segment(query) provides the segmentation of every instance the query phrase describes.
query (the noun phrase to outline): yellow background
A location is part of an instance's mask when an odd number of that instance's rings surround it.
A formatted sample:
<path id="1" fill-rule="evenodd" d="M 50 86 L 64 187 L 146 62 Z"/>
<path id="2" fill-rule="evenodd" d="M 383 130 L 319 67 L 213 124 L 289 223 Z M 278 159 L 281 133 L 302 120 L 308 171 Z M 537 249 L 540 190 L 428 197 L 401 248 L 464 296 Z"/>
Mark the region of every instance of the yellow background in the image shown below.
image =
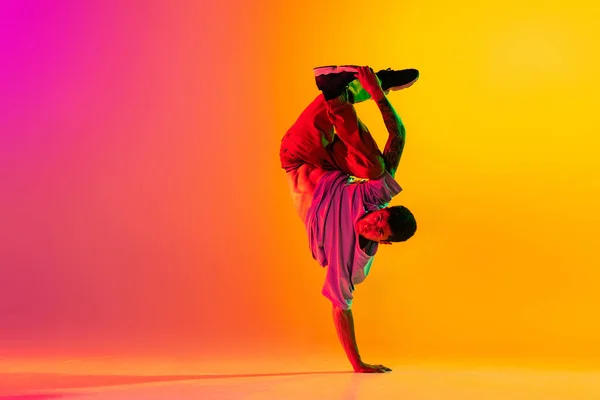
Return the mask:
<path id="1" fill-rule="evenodd" d="M 277 128 L 282 131 L 313 94 L 306 72 L 311 66 L 345 63 L 369 64 L 376 68 L 420 68 L 421 80 L 409 90 L 389 96 L 407 126 L 407 146 L 396 178 L 405 190 L 391 204 L 404 204 L 413 210 L 419 223 L 417 235 L 407 243 L 381 247 L 368 280 L 357 288 L 354 305 L 360 347 L 393 355 L 525 357 L 584 357 L 600 355 L 598 312 L 600 297 L 598 290 L 598 200 L 600 195 L 597 126 L 598 60 L 596 51 L 598 7 L 579 2 L 508 2 L 438 2 L 384 3 L 379 6 L 354 3 L 321 9 L 315 4 L 296 9 L 289 7 L 280 15 L 281 41 L 286 47 L 277 65 L 295 79 L 293 83 L 279 84 L 274 96 L 279 99 L 293 92 L 292 99 L 276 106 Z M 286 320 L 286 328 L 320 342 L 332 329 L 322 308 L 328 308 L 312 294 L 320 289 L 321 274 L 305 254 L 303 233 L 283 196 L 276 231 L 285 235 L 285 243 L 274 246 L 284 269 L 274 274 L 283 286 L 274 290 L 295 315 Z M 374 104 L 359 104 L 358 111 L 382 147 L 386 138 L 385 128 Z M 288 266 L 292 266 L 295 279 L 290 283 Z"/>
<path id="2" fill-rule="evenodd" d="M 355 290 L 354 311 L 359 347 L 365 359 L 442 358 L 570 359 L 589 362 L 600 357 L 599 225 L 598 78 L 598 5 L 581 1 L 409 2 L 275 2 L 234 2 L 218 5 L 154 1 L 145 9 L 121 6 L 77 6 L 80 24 L 71 26 L 60 52 L 53 52 L 37 70 L 37 86 L 2 111 L 5 123 L 2 180 L 3 260 L 0 301 L 4 306 L 0 337 L 9 356 L 110 354 L 220 356 L 235 354 L 326 354 L 344 358 L 333 327 L 329 303 L 320 293 L 325 271 L 310 257 L 303 225 L 294 212 L 278 157 L 280 139 L 317 92 L 311 70 L 318 65 L 357 64 L 380 68 L 419 68 L 421 80 L 408 90 L 389 95 L 407 128 L 407 144 L 396 178 L 404 190 L 392 203 L 409 206 L 418 220 L 418 232 L 409 242 L 380 247 L 369 278 Z M 374 103 L 357 104 L 358 113 L 383 148 L 387 133 Z"/>

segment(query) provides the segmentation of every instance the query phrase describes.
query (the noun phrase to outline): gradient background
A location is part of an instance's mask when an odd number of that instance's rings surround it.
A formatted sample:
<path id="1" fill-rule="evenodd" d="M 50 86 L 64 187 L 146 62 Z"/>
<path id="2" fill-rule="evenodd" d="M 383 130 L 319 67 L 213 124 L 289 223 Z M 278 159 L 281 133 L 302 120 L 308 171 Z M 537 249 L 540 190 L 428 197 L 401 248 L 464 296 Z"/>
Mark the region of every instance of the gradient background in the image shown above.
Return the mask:
<path id="1" fill-rule="evenodd" d="M 346 362 L 331 320 L 330 304 L 320 293 L 325 271 L 311 259 L 303 226 L 294 211 L 278 156 L 280 138 L 317 93 L 311 69 L 319 65 L 352 63 L 381 68 L 419 68 L 422 78 L 413 88 L 389 96 L 407 126 L 407 146 L 396 178 L 405 190 L 392 203 L 411 207 L 420 224 L 416 236 L 407 243 L 381 247 L 369 278 L 356 289 L 354 311 L 359 347 L 367 363 L 406 359 L 483 358 L 587 362 L 600 360 L 599 278 L 600 162 L 598 155 L 599 28 L 600 6 L 581 1 L 476 1 L 346 2 L 212 1 L 81 2 L 73 1 L 0 2 L 0 349 L 3 360 L 82 357 L 188 357 L 199 360 L 310 354 Z M 356 107 L 382 148 L 388 135 L 375 105 L 371 101 Z"/>

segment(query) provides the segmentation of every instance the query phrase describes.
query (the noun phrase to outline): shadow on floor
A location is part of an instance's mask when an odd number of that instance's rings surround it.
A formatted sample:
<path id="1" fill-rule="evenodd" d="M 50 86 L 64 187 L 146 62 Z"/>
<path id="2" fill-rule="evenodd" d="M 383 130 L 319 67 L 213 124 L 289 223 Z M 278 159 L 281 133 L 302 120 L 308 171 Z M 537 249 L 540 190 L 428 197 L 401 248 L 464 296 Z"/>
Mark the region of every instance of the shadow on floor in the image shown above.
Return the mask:
<path id="1" fill-rule="evenodd" d="M 125 385 L 193 380 L 244 378 L 277 377 L 311 375 L 340 374 L 352 373 L 350 371 L 315 371 L 311 372 L 291 372 L 269 373 L 237 374 L 178 375 L 141 376 L 131 375 L 82 375 L 35 373 L 16 373 L 0 374 L 0 379 L 3 383 L 2 390 L 14 393 L 21 391 L 34 391 L 87 388 Z M 0 395 L 0 400 L 37 400 L 54 399 L 64 397 L 69 394 L 42 394 L 36 395 L 6 396 Z"/>
<path id="2" fill-rule="evenodd" d="M 50 400 L 63 398 L 69 396 L 69 394 L 54 393 L 52 394 L 38 394 L 16 395 L 10 395 L 6 396 L 0 395 L 0 400 Z"/>

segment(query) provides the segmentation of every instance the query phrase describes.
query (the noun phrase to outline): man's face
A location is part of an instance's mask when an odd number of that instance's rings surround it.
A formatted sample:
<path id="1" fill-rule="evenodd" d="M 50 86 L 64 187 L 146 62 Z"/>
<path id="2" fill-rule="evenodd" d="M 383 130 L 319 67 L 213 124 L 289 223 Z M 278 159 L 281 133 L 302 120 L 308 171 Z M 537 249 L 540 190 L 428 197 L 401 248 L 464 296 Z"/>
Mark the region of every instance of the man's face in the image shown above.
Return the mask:
<path id="1" fill-rule="evenodd" d="M 366 215 L 357 222 L 356 228 L 358 233 L 366 239 L 384 244 L 392 244 L 387 239 L 392 235 L 392 231 L 388 223 L 388 219 L 390 214 L 388 209 L 386 208 L 372 212 Z"/>

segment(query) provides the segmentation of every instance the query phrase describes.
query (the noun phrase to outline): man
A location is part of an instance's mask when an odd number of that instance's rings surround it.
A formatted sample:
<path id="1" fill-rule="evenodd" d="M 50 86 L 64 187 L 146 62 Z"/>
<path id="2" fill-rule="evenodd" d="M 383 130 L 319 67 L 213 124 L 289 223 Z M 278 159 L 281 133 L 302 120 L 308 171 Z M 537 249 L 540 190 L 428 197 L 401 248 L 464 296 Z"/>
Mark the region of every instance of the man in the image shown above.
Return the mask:
<path id="1" fill-rule="evenodd" d="M 285 171 L 297 213 L 305 224 L 313 257 L 324 267 L 328 267 L 322 294 L 332 302 L 334 323 L 340 340 L 351 364 L 356 372 L 384 372 L 392 370 L 382 365 L 365 364 L 360 357 L 355 339 L 353 317 L 351 309 L 354 287 L 367 277 L 379 244 L 387 244 L 408 240 L 416 231 L 416 222 L 411 212 L 403 206 L 387 207 L 393 196 L 402 191 L 394 178 L 405 143 L 405 128 L 386 96 L 388 92 L 409 87 L 419 78 L 419 72 L 413 69 L 397 71 L 383 70 L 375 74 L 371 68 L 354 66 L 315 67 L 316 85 L 322 92 L 304 111 L 282 140 L 280 154 L 281 166 Z M 367 128 L 358 118 L 353 103 L 373 98 L 381 111 L 389 136 L 382 154 Z"/>

